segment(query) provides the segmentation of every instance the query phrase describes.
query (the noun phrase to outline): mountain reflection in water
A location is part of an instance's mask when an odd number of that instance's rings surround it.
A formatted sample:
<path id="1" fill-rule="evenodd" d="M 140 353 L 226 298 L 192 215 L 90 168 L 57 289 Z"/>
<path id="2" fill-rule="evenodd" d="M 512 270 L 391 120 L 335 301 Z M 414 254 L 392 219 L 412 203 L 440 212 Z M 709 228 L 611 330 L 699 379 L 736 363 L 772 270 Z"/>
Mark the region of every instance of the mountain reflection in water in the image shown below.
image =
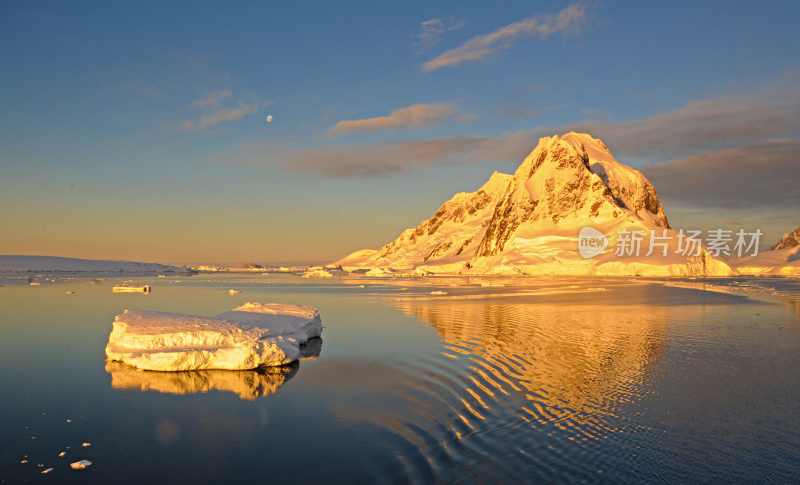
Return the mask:
<path id="1" fill-rule="evenodd" d="M 447 481 L 485 482 L 531 481 L 532 475 L 549 480 L 565 473 L 575 480 L 596 476 L 596 462 L 619 437 L 633 433 L 658 439 L 630 415 L 629 410 L 650 393 L 653 369 L 663 356 L 669 337 L 667 329 L 672 320 L 689 316 L 703 308 L 644 304 L 638 288 L 625 288 L 626 304 L 599 304 L 598 300 L 610 301 L 609 294 L 620 297 L 619 292 L 567 296 L 574 303 L 547 303 L 558 299 L 554 296 L 518 299 L 437 299 L 419 297 L 387 298 L 393 308 L 435 330 L 442 344 L 438 352 L 414 351 L 399 346 L 396 357 L 363 365 L 352 359 L 332 359 L 303 377 L 303 381 L 335 403 L 333 410 L 338 419 L 354 426 L 368 425 L 380 435 L 373 445 L 397 462 L 375 472 L 414 482 Z M 574 461 L 569 471 L 555 469 L 568 455 L 585 457 Z M 381 323 L 375 322 L 375 332 L 381 332 Z"/>
<path id="2" fill-rule="evenodd" d="M 665 339 L 668 307 L 596 305 L 477 303 L 461 301 L 417 301 L 412 299 L 395 302 L 396 308 L 432 326 L 442 338 L 445 349 L 443 355 L 450 360 L 462 362 L 466 377 L 459 392 L 464 412 L 458 417 L 466 423 L 485 420 L 495 407 L 514 403 L 514 409 L 507 409 L 525 423 L 552 424 L 560 429 L 571 429 L 587 438 L 598 437 L 614 429 L 603 418 L 615 415 L 618 407 L 636 399 L 652 362 L 659 357 Z M 523 399 L 517 403 L 514 395 Z"/>

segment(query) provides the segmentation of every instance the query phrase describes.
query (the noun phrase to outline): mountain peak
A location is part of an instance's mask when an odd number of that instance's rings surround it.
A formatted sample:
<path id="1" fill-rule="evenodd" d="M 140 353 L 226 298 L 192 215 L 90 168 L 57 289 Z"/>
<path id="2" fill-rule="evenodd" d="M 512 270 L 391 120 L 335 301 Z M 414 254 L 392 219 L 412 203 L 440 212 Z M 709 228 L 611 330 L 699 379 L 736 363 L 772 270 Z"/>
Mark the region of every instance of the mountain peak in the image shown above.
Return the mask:
<path id="1" fill-rule="evenodd" d="M 499 201 L 482 237 L 477 256 L 482 257 L 494 256 L 503 253 L 510 239 L 543 230 L 575 229 L 588 224 L 609 224 L 629 218 L 640 220 L 647 226 L 668 227 L 668 223 L 652 186 L 641 173 L 616 161 L 603 142 L 586 134 L 572 133 L 540 138 L 536 146 L 516 170 L 513 182 L 504 196 Z"/>
<path id="2" fill-rule="evenodd" d="M 793 231 L 784 235 L 785 236 L 770 249 L 775 250 L 779 250 L 788 249 L 800 246 L 800 226 Z"/>
<path id="3" fill-rule="evenodd" d="M 602 140 L 587 133 L 582 133 L 571 131 L 561 135 L 560 138 L 571 144 L 580 151 L 586 152 L 592 160 L 603 161 L 607 161 L 612 160 L 616 161 L 609 148 Z"/>
<path id="4" fill-rule="evenodd" d="M 485 184 L 479 188 L 478 191 L 484 191 L 493 194 L 497 194 L 505 191 L 508 185 L 513 178 L 512 175 L 504 173 L 495 170 Z"/>
<path id="5" fill-rule="evenodd" d="M 515 173 L 515 178 L 526 185 L 531 199 L 539 200 L 541 196 L 561 190 L 551 201 L 557 203 L 572 198 L 579 197 L 589 191 L 610 195 L 611 202 L 619 208 L 634 212 L 637 217 L 643 219 L 651 225 L 668 228 L 669 224 L 654 187 L 640 171 L 617 161 L 604 142 L 585 133 L 569 132 L 564 134 L 540 138 L 536 147 L 524 160 Z M 562 205 L 562 211 L 576 208 L 575 204 L 566 206 Z M 598 216 L 594 210 L 592 216 Z"/>
<path id="6" fill-rule="evenodd" d="M 588 225 L 607 228 L 613 231 L 626 227 L 670 229 L 667 219 L 653 186 L 640 171 L 618 162 L 604 142 L 586 133 L 570 132 L 541 138 L 536 146 L 524 159 L 512 175 L 495 171 L 476 192 L 459 192 L 439 207 L 435 214 L 415 227 L 403 231 L 398 238 L 374 252 L 356 252 L 336 263 L 352 269 L 377 267 L 410 270 L 421 268 L 438 272 L 455 273 L 473 270 L 491 272 L 497 270 L 496 263 L 505 269 L 527 267 L 545 261 L 549 264 L 564 257 L 574 258 L 577 248 L 574 242 L 579 229 Z M 569 240 L 570 233 L 574 244 L 554 249 L 546 241 Z M 539 246 L 530 241 L 545 241 Z"/>

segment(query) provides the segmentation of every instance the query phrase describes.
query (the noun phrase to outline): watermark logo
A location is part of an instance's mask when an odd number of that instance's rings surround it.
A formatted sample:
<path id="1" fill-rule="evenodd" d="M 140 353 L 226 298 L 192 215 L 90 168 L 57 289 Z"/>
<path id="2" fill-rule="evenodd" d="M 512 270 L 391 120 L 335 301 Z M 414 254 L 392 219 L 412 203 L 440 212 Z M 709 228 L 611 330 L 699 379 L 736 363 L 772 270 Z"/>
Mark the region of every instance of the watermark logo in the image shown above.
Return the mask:
<path id="1" fill-rule="evenodd" d="M 603 253 L 607 248 L 609 244 L 607 236 L 600 231 L 590 226 L 585 226 L 580 229 L 578 237 L 578 251 L 581 257 L 585 259 L 590 259 Z"/>
<path id="2" fill-rule="evenodd" d="M 658 256 L 666 257 L 670 253 L 683 256 L 701 256 L 703 249 L 713 257 L 737 257 L 756 256 L 759 252 L 762 231 L 758 228 L 754 231 L 717 229 L 707 231 L 704 239 L 702 230 L 676 230 L 671 231 L 663 230 L 623 230 L 616 233 L 614 255 L 623 257 Z M 578 252 L 582 258 L 589 259 L 604 253 L 609 245 L 609 237 L 593 227 L 586 226 L 580 229 L 578 237 Z"/>

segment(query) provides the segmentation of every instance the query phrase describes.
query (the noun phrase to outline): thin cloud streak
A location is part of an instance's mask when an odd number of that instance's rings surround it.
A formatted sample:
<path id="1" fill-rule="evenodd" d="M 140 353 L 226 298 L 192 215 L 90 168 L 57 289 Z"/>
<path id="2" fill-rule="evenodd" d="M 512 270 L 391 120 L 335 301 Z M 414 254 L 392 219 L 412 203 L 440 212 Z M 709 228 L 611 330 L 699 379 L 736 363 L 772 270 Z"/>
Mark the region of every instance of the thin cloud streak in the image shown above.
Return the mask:
<path id="1" fill-rule="evenodd" d="M 457 137 L 389 143 L 365 144 L 296 151 L 286 156 L 287 166 L 294 171 L 313 173 L 327 177 L 364 177 L 394 174 L 446 164 L 489 162 L 516 160 L 521 160 L 530 150 L 534 142 L 529 132 L 520 132 L 497 137 Z"/>
<path id="2" fill-rule="evenodd" d="M 438 18 L 432 18 L 420 22 L 420 32 L 417 36 L 417 44 L 420 52 L 429 51 L 438 44 L 446 33 L 459 30 L 464 26 L 464 20 L 455 18 L 444 19 Z"/>
<path id="3" fill-rule="evenodd" d="M 493 32 L 471 38 L 460 46 L 445 52 L 423 64 L 422 69 L 428 72 L 447 67 L 457 66 L 467 62 L 479 61 L 493 54 L 499 50 L 508 48 L 517 40 L 524 37 L 537 37 L 541 39 L 546 39 L 557 33 L 563 33 L 577 29 L 583 24 L 586 14 L 586 8 L 579 4 L 574 4 L 565 8 L 555 15 L 529 17 L 505 26 Z"/>
<path id="4" fill-rule="evenodd" d="M 328 133 L 333 136 L 357 132 L 369 132 L 383 130 L 420 127 L 446 120 L 454 116 L 456 111 L 452 105 L 438 103 L 440 104 L 415 104 L 392 111 L 389 115 L 368 118 L 338 121 Z"/>
<path id="5" fill-rule="evenodd" d="M 200 130 L 207 129 L 224 123 L 236 121 L 256 112 L 258 108 L 258 104 L 244 104 L 237 107 L 220 109 L 203 115 L 197 120 L 189 120 L 183 123 L 182 127 L 185 131 Z"/>
<path id="6" fill-rule="evenodd" d="M 693 101 L 674 111 L 628 122 L 587 122 L 569 126 L 571 130 L 590 132 L 601 138 L 619 155 L 624 157 L 669 159 L 683 157 L 709 150 L 765 143 L 780 138 L 794 138 L 800 135 L 800 89 L 791 84 L 762 93 L 723 97 L 715 99 Z"/>
<path id="7" fill-rule="evenodd" d="M 282 158 L 290 169 L 330 177 L 362 177 L 387 175 L 445 165 L 503 161 L 519 162 L 535 145 L 537 137 L 571 130 L 586 131 L 603 139 L 619 159 L 626 163 L 632 157 L 671 161 L 646 165 L 639 167 L 651 180 L 668 206 L 688 208 L 715 208 L 739 211 L 757 208 L 779 211 L 800 207 L 800 90 L 791 75 L 758 92 L 692 101 L 677 109 L 641 119 L 618 123 L 604 122 L 588 122 L 556 128 L 540 127 L 498 136 L 467 136 L 388 143 L 362 144 L 293 151 Z"/>
<path id="8" fill-rule="evenodd" d="M 800 208 L 800 140 L 787 140 L 736 148 L 712 151 L 665 163 L 657 164 L 642 168 L 667 204 L 736 209 L 769 208 Z"/>

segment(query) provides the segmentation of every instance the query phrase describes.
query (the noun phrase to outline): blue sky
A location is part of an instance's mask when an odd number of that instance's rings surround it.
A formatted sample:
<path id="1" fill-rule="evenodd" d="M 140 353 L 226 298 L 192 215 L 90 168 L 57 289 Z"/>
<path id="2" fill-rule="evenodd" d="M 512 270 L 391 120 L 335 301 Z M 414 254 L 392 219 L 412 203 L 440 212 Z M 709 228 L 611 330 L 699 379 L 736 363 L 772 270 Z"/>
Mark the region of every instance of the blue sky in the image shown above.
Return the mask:
<path id="1" fill-rule="evenodd" d="M 379 245 L 425 217 L 454 192 L 475 189 L 494 169 L 511 171 L 538 137 L 578 126 L 604 138 L 618 158 L 652 173 L 674 225 L 761 227 L 771 239 L 800 224 L 797 166 L 800 101 L 798 94 L 798 2 L 701 2 L 525 2 L 472 2 L 308 2 L 282 6 L 258 2 L 222 9 L 219 3 L 145 4 L 5 2 L 0 9 L 0 105 L 0 202 L 3 206 L 0 252 L 175 261 L 325 261 L 359 248 Z M 694 174 L 696 166 L 709 190 L 686 194 L 680 181 Z M 717 194 L 717 172 L 737 191 Z M 731 175 L 727 161 L 734 158 L 746 167 Z M 754 173 L 763 175 L 759 188 L 747 191 Z M 419 155 L 422 141 L 436 153 Z"/>

